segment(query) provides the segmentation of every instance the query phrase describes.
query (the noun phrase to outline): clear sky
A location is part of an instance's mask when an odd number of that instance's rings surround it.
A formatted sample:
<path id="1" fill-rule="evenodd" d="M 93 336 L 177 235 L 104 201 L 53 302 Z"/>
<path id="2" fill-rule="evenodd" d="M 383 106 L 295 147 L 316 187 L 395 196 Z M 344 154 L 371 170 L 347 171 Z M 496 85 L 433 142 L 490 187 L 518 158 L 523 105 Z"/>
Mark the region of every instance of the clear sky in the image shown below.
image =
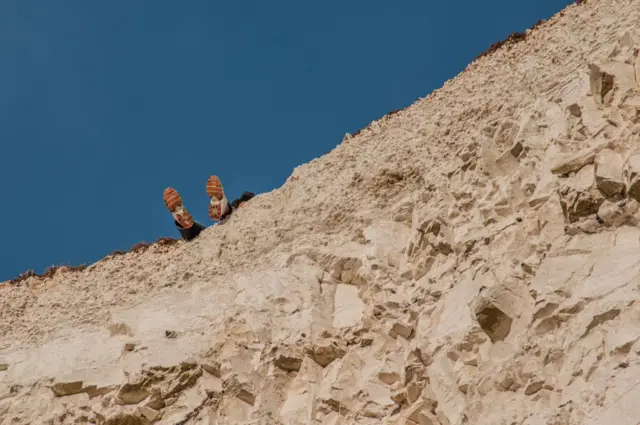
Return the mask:
<path id="1" fill-rule="evenodd" d="M 116 1 L 46 1 L 18 0 L 0 2 L 0 220 L 3 224 L 0 248 L 0 281 L 9 279 L 30 268 L 40 273 L 49 265 L 90 264 L 116 250 L 126 250 L 139 241 L 151 242 L 162 236 L 180 237 L 162 201 L 162 190 L 169 185 L 177 189 L 195 218 L 205 224 L 212 224 L 207 215 L 206 177 L 219 174 L 231 199 L 245 190 L 263 193 L 281 186 L 295 167 L 333 149 L 347 132 L 354 132 L 394 109 L 405 107 L 444 83 L 495 42 L 561 10 L 570 0 L 410 1 L 353 0 L 303 1 Z"/>

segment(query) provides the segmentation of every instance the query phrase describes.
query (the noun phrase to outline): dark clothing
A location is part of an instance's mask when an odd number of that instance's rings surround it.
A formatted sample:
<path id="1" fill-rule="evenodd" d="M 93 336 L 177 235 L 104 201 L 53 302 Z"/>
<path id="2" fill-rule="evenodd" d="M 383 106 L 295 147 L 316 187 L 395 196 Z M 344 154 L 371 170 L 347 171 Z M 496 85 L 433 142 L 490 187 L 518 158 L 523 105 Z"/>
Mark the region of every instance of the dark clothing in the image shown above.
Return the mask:
<path id="1" fill-rule="evenodd" d="M 189 228 L 182 228 L 177 221 L 174 220 L 176 227 L 180 233 L 182 238 L 187 241 L 190 241 L 197 237 L 206 227 L 195 221 L 194 221 L 193 225 Z"/>
<path id="2" fill-rule="evenodd" d="M 234 200 L 231 204 L 232 209 L 237 209 L 239 205 L 243 202 L 247 202 L 255 196 L 255 194 L 251 192 L 243 192 L 243 193 L 238 199 Z"/>
<path id="3" fill-rule="evenodd" d="M 190 241 L 196 238 L 206 227 L 199 223 L 194 220 L 194 224 L 189 228 L 182 228 L 177 221 L 173 220 L 176 227 L 180 233 L 182 238 L 187 241 Z M 220 223 L 224 222 L 228 217 L 230 217 L 233 211 L 238 208 L 241 203 L 248 201 L 256 195 L 250 192 L 244 192 L 239 198 L 235 200 L 230 204 L 228 209 L 224 215 L 220 218 Z"/>

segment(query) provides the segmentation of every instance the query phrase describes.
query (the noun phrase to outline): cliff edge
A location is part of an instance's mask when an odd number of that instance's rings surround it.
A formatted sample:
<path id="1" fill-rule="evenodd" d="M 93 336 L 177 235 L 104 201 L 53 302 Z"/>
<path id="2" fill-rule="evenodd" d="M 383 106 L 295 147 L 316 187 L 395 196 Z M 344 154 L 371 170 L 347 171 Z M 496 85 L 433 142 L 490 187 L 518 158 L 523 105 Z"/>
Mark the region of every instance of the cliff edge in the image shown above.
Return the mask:
<path id="1" fill-rule="evenodd" d="M 229 424 L 568 425 L 638 425 L 640 408 L 640 0 L 595 0 L 572 6 L 472 63 L 464 72 L 430 95 L 346 138 L 332 152 L 297 168 L 281 188 L 255 198 L 225 224 L 207 229 L 194 242 L 161 243 L 104 259 L 82 270 L 58 270 L 43 277 L 28 276 L 0 286 L 0 424 L 219 425 Z"/>

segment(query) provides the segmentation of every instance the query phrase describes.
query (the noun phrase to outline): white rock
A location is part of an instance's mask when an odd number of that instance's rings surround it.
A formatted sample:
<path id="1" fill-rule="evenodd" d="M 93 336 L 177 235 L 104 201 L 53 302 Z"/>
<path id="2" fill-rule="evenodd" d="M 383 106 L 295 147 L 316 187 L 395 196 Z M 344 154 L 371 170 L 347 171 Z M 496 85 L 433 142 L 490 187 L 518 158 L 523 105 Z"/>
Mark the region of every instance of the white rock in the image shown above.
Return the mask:
<path id="1" fill-rule="evenodd" d="M 364 304 L 358 294 L 358 289 L 355 285 L 338 284 L 334 300 L 334 315 L 333 326 L 337 328 L 342 328 L 355 326 L 361 323 L 364 310 Z"/>
<path id="2" fill-rule="evenodd" d="M 0 287 L 0 363 L 10 366 L 0 372 L 0 423 L 201 424 L 261 423 L 351 425 L 637 424 L 640 413 L 634 387 L 640 379 L 640 368 L 635 360 L 640 351 L 640 290 L 640 169 L 638 119 L 638 1 L 601 0 L 574 5 L 528 34 L 526 42 L 510 42 L 498 52 L 480 58 L 442 88 L 399 113 L 380 118 L 327 154 L 295 169 L 286 185 L 252 199 L 223 225 L 212 226 L 191 242 L 164 241 L 103 259 L 85 269 L 60 268 L 39 276 L 30 272 Z M 122 347 L 134 339 L 135 349 L 123 353 Z M 165 330 L 173 330 L 178 338 L 165 338 Z"/>
<path id="3" fill-rule="evenodd" d="M 616 152 L 610 149 L 603 149 L 595 156 L 595 171 L 596 185 L 606 198 L 623 193 L 625 186 L 623 179 L 623 164 L 622 157 Z"/>

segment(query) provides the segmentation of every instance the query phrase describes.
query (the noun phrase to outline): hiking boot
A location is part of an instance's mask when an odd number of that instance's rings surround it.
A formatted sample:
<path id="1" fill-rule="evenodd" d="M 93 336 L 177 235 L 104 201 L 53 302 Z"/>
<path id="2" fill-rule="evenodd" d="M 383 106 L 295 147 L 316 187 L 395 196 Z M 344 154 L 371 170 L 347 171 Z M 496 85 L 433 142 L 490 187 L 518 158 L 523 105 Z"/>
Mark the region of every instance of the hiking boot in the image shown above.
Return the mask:
<path id="1" fill-rule="evenodd" d="M 174 189 L 169 187 L 164 190 L 163 198 L 167 207 L 180 227 L 187 229 L 192 227 L 194 223 L 191 215 L 183 205 L 182 200 L 178 192 Z"/>
<path id="2" fill-rule="evenodd" d="M 212 176 L 207 180 L 206 190 L 210 200 L 208 211 L 209 211 L 209 215 L 213 220 L 220 221 L 229 211 L 230 207 L 227 199 L 224 193 L 222 185 L 218 177 L 216 176 Z"/>

